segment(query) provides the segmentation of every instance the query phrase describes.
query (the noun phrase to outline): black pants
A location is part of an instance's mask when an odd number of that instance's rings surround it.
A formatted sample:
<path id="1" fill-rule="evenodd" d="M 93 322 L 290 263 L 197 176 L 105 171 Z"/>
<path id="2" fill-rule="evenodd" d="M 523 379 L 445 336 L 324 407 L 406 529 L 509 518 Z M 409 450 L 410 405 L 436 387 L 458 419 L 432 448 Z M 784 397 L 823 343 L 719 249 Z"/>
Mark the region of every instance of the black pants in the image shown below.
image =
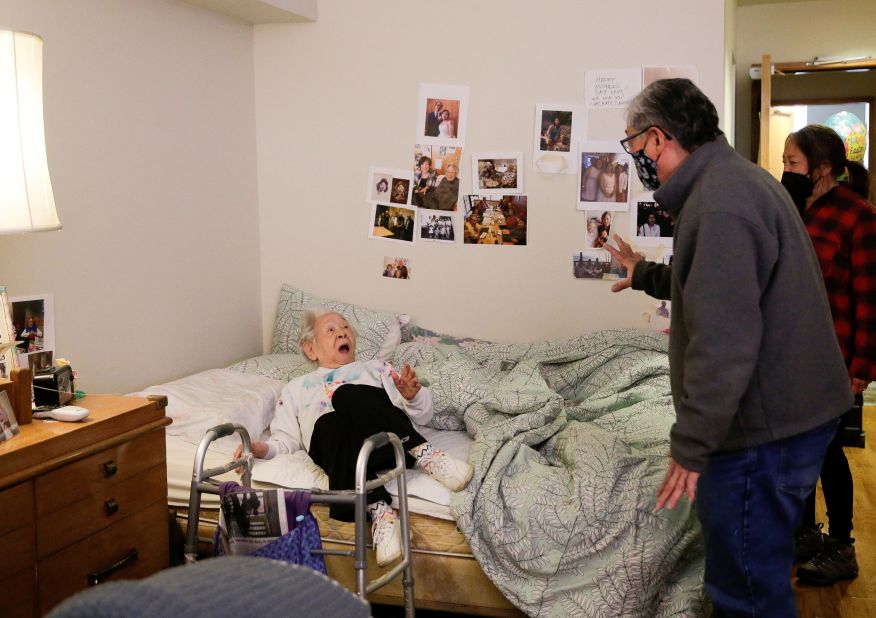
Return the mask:
<path id="1" fill-rule="evenodd" d="M 330 490 L 346 490 L 355 488 L 355 471 L 359 452 L 365 439 L 377 433 L 384 432 L 393 432 L 403 441 L 407 468 L 412 468 L 416 460 L 406 452 L 427 442 L 414 428 L 410 419 L 404 411 L 394 406 L 383 388 L 364 385 L 345 384 L 339 387 L 332 397 L 333 411 L 320 417 L 315 424 L 309 451 L 310 458 L 328 474 Z M 375 479 L 377 471 L 395 467 L 395 459 L 391 445 L 386 445 L 372 452 L 366 474 L 368 479 Z M 331 505 L 330 517 L 344 521 L 352 521 L 355 515 L 352 505 Z M 391 504 L 391 497 L 383 486 L 368 492 L 367 503 L 382 501 Z"/>
<path id="2" fill-rule="evenodd" d="M 842 447 L 842 425 L 840 425 L 836 435 L 828 447 L 820 474 L 822 489 L 824 496 L 829 524 L 828 529 L 831 537 L 845 541 L 849 539 L 853 526 L 853 481 L 848 461 Z M 815 491 L 808 497 L 804 512 L 802 524 L 812 527 L 816 526 L 815 503 Z M 860 406 L 863 402 L 863 396 L 857 394 L 855 404 Z"/>

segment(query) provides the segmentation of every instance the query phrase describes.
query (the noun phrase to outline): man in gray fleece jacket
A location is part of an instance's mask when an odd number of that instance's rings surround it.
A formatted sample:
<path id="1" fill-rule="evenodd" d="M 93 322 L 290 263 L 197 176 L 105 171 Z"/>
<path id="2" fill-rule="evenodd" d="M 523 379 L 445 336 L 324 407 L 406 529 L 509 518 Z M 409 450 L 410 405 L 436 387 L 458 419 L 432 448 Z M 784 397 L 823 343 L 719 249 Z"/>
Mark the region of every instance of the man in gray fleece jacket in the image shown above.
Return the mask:
<path id="1" fill-rule="evenodd" d="M 654 199 L 674 217 L 674 255 L 671 267 L 646 261 L 616 235 L 617 248 L 605 247 L 628 268 L 629 277 L 613 285 L 614 292 L 630 287 L 672 302 L 669 362 L 676 421 L 671 431 L 670 467 L 658 493 L 657 510 L 665 504 L 673 508 L 683 493 L 696 502 L 706 546 L 705 584 L 718 616 L 796 617 L 796 604 L 789 577 L 793 560 L 793 540 L 807 494 L 815 487 L 826 448 L 835 433 L 839 417 L 852 405 L 847 373 L 838 345 L 818 263 L 807 234 L 785 189 L 769 174 L 737 154 L 722 135 L 713 103 L 686 78 L 654 81 L 633 100 L 627 112 L 627 137 L 621 144 L 633 157 L 644 187 L 655 190 Z"/>

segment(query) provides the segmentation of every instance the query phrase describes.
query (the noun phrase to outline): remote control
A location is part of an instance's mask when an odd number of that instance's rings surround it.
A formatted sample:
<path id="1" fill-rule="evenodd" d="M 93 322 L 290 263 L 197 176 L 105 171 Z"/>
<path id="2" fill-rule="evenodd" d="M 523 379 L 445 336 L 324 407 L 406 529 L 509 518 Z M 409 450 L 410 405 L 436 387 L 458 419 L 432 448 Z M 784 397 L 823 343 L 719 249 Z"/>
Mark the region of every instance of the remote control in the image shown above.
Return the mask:
<path id="1" fill-rule="evenodd" d="M 56 409 L 41 411 L 33 411 L 32 417 L 38 419 L 53 419 L 61 421 L 72 422 L 84 420 L 89 415 L 89 411 L 84 408 L 76 406 L 64 406 Z"/>

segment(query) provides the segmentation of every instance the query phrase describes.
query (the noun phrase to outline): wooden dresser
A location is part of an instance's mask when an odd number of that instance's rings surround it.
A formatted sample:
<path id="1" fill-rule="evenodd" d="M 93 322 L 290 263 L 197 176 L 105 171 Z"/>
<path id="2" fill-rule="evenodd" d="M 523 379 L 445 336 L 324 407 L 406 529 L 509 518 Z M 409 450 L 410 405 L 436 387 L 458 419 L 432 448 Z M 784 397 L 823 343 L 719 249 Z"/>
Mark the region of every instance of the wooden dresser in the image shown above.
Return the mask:
<path id="1" fill-rule="evenodd" d="M 167 491 L 164 427 L 171 422 L 165 415 L 166 399 L 95 395 L 73 402 L 91 412 L 85 421 L 74 423 L 36 421 L 20 427 L 21 434 L 0 444 L 0 614 L 5 618 L 43 615 L 67 597 L 84 588 L 108 580 L 144 577 L 169 566 Z"/>

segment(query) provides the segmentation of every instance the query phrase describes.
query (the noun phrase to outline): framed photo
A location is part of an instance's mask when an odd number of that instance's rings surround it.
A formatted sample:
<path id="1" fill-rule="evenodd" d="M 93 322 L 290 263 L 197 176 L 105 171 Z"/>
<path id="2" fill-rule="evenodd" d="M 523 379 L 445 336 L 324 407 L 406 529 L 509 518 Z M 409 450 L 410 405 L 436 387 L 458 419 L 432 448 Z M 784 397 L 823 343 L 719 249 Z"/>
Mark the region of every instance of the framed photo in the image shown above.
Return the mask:
<path id="1" fill-rule="evenodd" d="M 661 208 L 653 198 L 653 193 L 646 193 L 638 196 L 632 201 L 636 208 L 630 211 L 630 228 L 629 238 L 635 238 L 634 244 L 642 246 L 658 246 L 671 248 L 673 241 L 674 222 L 667 211 Z"/>
<path id="2" fill-rule="evenodd" d="M 14 327 L 11 307 L 5 286 L 0 286 L 0 346 L 2 346 L 2 352 L 0 352 L 0 378 L 9 378 L 12 369 L 18 367 L 18 351 L 16 343 L 16 332 Z"/>
<path id="3" fill-rule="evenodd" d="M 413 243 L 415 236 L 414 232 L 416 216 L 416 212 L 413 208 L 383 204 L 374 204 L 371 211 L 371 222 L 369 228 L 369 237 L 390 240 L 396 242 Z"/>
<path id="4" fill-rule="evenodd" d="M 537 104 L 535 110 L 535 123 L 533 153 L 533 170 L 547 174 L 577 174 L 576 166 L 577 144 L 586 138 L 587 111 L 584 105 L 556 104 Z"/>
<path id="5" fill-rule="evenodd" d="M 29 296 L 11 297 L 10 302 L 12 309 L 13 325 L 19 345 L 19 361 L 22 366 L 30 365 L 21 355 L 50 350 L 55 351 L 54 313 L 53 308 L 53 295 L 48 294 Z"/>
<path id="6" fill-rule="evenodd" d="M 10 401 L 6 391 L 0 391 L 0 442 L 6 441 L 12 438 L 16 435 L 21 433 Z"/>
<path id="7" fill-rule="evenodd" d="M 417 117 L 417 142 L 433 145 L 464 146 L 467 114 L 469 98 L 469 87 L 462 85 L 450 85 L 421 83 L 420 87 L 418 112 Z"/>
<path id="8" fill-rule="evenodd" d="M 623 150 L 619 142 L 583 142 L 579 144 L 578 159 L 578 197 L 577 206 L 579 210 L 597 210 L 624 211 L 628 210 L 631 182 L 631 173 L 634 169 L 632 158 Z"/>
<path id="9" fill-rule="evenodd" d="M 491 152 L 472 154 L 472 181 L 473 193 L 483 195 L 523 194 L 523 154 L 519 152 Z"/>
<path id="10" fill-rule="evenodd" d="M 413 181 L 413 174 L 405 170 L 392 169 L 372 166 L 369 170 L 366 197 L 366 201 L 374 203 L 410 204 Z"/>

